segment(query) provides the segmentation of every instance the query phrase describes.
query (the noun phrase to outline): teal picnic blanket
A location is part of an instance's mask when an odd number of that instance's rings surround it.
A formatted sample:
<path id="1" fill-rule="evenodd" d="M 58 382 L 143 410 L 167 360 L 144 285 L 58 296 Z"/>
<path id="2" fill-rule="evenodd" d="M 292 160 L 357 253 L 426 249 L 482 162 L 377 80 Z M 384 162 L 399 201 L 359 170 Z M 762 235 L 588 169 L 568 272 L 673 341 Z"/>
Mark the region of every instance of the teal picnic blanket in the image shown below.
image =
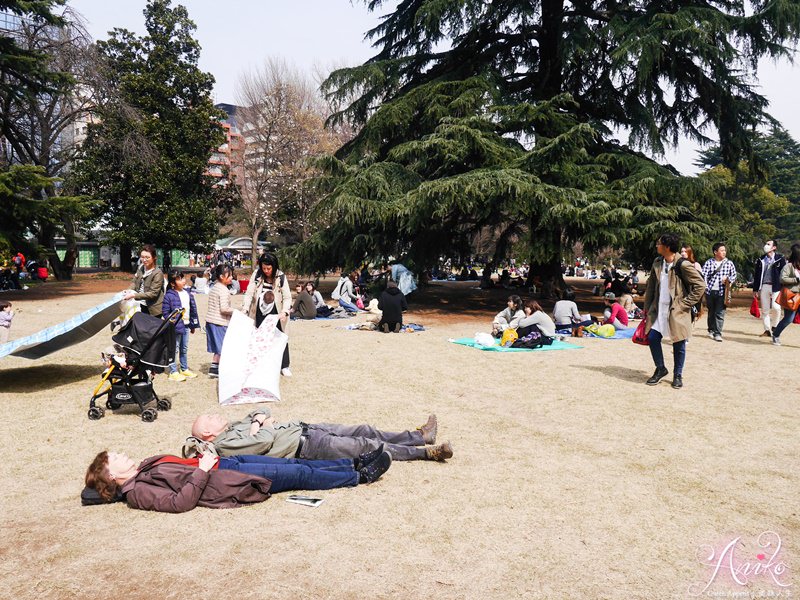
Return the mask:
<path id="1" fill-rule="evenodd" d="M 574 344 L 558 340 L 554 340 L 551 345 L 546 345 L 536 349 L 520 348 L 508 348 L 497 345 L 488 347 L 476 344 L 473 338 L 464 337 L 466 338 L 453 339 L 449 340 L 453 343 L 470 347 L 485 351 L 506 352 L 533 352 L 553 350 L 577 349 L 583 347 Z"/>

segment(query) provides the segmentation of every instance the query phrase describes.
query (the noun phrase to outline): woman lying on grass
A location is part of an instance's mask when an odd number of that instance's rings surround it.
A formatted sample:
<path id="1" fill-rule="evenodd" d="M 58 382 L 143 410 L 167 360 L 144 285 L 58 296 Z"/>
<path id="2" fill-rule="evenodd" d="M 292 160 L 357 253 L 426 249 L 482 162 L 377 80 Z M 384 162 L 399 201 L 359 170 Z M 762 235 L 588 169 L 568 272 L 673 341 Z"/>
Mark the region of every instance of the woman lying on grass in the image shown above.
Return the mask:
<path id="1" fill-rule="evenodd" d="M 245 455 L 230 457 L 220 457 L 208 452 L 197 458 L 181 458 L 169 455 L 161 455 L 148 458 L 138 464 L 124 454 L 100 452 L 89 467 L 85 477 L 86 488 L 81 496 L 84 504 L 108 503 L 123 500 L 132 508 L 175 513 L 186 512 L 198 506 L 213 508 L 232 508 L 264 501 L 270 494 L 290 490 L 321 490 L 375 482 L 391 465 L 391 457 L 381 446 L 372 452 L 362 455 L 358 459 L 312 460 Z"/>

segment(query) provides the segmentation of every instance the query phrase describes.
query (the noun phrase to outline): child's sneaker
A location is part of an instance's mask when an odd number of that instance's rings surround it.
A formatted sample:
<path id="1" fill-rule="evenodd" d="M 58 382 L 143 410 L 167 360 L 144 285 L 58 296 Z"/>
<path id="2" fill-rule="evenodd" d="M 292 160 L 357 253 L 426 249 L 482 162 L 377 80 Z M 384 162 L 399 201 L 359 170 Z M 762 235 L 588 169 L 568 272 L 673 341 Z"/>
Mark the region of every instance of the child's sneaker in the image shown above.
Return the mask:
<path id="1" fill-rule="evenodd" d="M 186 376 L 184 375 L 180 372 L 177 371 L 170 374 L 168 378 L 171 381 L 182 382 L 186 380 Z"/>
<path id="2" fill-rule="evenodd" d="M 219 376 L 219 369 L 218 364 L 212 363 L 209 369 L 208 376 L 211 378 L 218 378 Z"/>
<path id="3" fill-rule="evenodd" d="M 180 373 L 187 379 L 196 378 L 197 374 L 188 369 L 184 370 L 181 370 Z"/>

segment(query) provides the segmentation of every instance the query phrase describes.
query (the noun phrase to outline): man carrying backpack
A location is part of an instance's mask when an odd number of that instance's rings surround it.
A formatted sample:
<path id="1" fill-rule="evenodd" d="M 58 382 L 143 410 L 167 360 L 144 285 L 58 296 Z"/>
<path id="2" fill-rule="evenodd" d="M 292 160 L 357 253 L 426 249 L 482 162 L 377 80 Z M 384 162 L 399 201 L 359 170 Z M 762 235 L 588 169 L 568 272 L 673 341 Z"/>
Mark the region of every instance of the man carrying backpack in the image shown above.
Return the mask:
<path id="1" fill-rule="evenodd" d="M 669 373 L 665 366 L 661 343 L 663 338 L 670 337 L 672 341 L 674 362 L 672 387 L 677 390 L 683 386 L 682 375 L 686 352 L 686 341 L 691 334 L 691 309 L 702 297 L 705 285 L 703 278 L 691 262 L 680 257 L 678 253 L 680 246 L 678 237 L 673 234 L 663 234 L 658 239 L 656 246 L 659 257 L 655 259 L 647 283 L 644 304 L 646 319 L 645 331 L 648 337 L 650 351 L 656 367 L 653 376 L 645 382 L 649 385 L 655 385 Z"/>

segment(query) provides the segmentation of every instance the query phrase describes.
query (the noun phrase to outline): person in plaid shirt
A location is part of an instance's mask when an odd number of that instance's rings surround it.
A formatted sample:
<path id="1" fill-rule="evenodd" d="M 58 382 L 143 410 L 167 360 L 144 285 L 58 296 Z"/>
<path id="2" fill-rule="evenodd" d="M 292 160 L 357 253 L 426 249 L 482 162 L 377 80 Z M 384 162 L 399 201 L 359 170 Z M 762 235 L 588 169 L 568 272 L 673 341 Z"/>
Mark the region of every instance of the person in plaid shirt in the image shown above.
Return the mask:
<path id="1" fill-rule="evenodd" d="M 726 281 L 735 282 L 737 275 L 735 265 L 726 258 L 726 248 L 724 243 L 720 242 L 714 244 L 712 248 L 714 256 L 705 262 L 702 273 L 706 283 L 706 292 L 708 313 L 707 318 L 708 335 L 716 341 L 723 342 L 722 332 L 726 310 L 724 295 Z"/>

